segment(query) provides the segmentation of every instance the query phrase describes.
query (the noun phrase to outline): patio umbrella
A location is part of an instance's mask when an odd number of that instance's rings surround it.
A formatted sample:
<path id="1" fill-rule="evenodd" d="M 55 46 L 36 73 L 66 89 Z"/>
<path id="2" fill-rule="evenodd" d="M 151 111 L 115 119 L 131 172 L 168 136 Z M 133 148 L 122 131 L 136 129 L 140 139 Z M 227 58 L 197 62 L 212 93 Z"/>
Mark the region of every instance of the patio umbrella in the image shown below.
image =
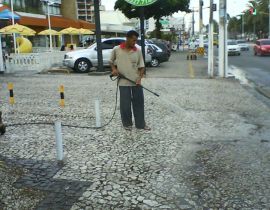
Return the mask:
<path id="1" fill-rule="evenodd" d="M 71 35 L 71 42 L 73 43 L 72 35 L 79 35 L 80 33 L 79 29 L 71 27 L 67 28 L 66 28 L 60 31 L 59 33 L 62 34 L 67 34 Z"/>
<path id="2" fill-rule="evenodd" d="M 38 33 L 38 35 L 51 35 L 49 34 L 54 35 L 60 35 L 60 33 L 58 31 L 51 29 L 52 30 L 48 29 L 46 30 L 44 30 Z"/>
<path id="3" fill-rule="evenodd" d="M 46 35 L 44 36 L 50 35 L 54 36 L 58 35 L 62 35 L 57 31 L 52 29 L 48 29 L 44 30 L 38 33 L 38 35 Z M 47 38 L 46 40 L 46 47 L 47 45 Z"/>
<path id="4" fill-rule="evenodd" d="M 90 35 L 94 34 L 94 32 L 88 29 L 81 28 L 79 29 L 80 35 L 80 39 L 82 40 L 82 36 L 83 35 Z M 84 48 L 84 42 L 82 41 L 83 46 Z"/>
<path id="5" fill-rule="evenodd" d="M 15 23 L 17 24 L 7 26 L 1 29 L 0 28 L 0 33 L 7 34 L 15 33 L 18 34 L 30 36 L 35 34 L 37 32 L 32 29 L 22 25 Z"/>
<path id="6" fill-rule="evenodd" d="M 80 28 L 79 31 L 80 34 L 85 35 L 89 35 L 94 34 L 94 32 L 88 29 Z"/>
<path id="7" fill-rule="evenodd" d="M 36 31 L 32 30 L 32 29 L 22 25 L 15 23 L 17 24 L 7 26 L 1 29 L 0 28 L 0 33 L 5 34 L 13 34 L 11 33 L 18 34 L 27 36 L 31 36 L 35 35 Z M 16 53 L 16 41 L 14 44 L 15 51 Z"/>

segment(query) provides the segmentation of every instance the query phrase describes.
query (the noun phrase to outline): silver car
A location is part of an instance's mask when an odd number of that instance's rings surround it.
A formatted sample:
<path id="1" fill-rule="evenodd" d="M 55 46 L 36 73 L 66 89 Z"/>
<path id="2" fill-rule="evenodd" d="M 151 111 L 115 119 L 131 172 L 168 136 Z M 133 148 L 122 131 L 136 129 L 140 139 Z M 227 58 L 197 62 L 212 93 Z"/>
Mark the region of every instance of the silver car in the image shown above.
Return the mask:
<path id="1" fill-rule="evenodd" d="M 247 42 L 244 40 L 237 40 L 237 44 L 239 45 L 241 51 L 248 51 L 249 50 L 249 46 Z"/>
<path id="2" fill-rule="evenodd" d="M 73 69 L 77 72 L 80 73 L 85 73 L 89 72 L 91 67 L 99 66 L 98 65 L 97 50 L 96 43 L 95 43 L 86 49 L 74 51 L 69 52 L 65 54 L 63 62 L 64 65 Z M 112 50 L 115 46 L 117 46 L 124 42 L 125 42 L 126 38 L 122 38 L 119 37 L 115 38 L 102 39 L 102 43 L 103 65 L 106 66 L 110 66 L 110 58 Z M 145 60 L 146 64 L 150 64 L 152 59 L 151 55 L 146 45 L 145 54 Z M 141 47 L 137 45 L 135 45 L 139 48 Z"/>

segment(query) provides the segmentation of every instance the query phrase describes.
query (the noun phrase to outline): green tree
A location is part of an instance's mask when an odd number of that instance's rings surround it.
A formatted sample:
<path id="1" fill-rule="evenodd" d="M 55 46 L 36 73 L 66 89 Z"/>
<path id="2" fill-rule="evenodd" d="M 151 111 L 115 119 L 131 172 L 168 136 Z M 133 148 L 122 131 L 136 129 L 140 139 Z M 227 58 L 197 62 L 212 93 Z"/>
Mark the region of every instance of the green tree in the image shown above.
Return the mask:
<path id="1" fill-rule="evenodd" d="M 246 11 L 243 11 L 244 23 L 244 29 L 246 34 L 254 34 L 260 38 L 267 37 L 268 33 L 268 19 L 269 15 L 268 6 L 269 0 L 250 0 L 249 3 L 249 7 Z M 242 20 L 235 17 L 229 21 L 229 24 L 228 29 L 231 34 L 240 34 L 241 32 Z M 250 14 L 249 8 L 252 8 L 256 9 L 256 15 L 254 15 Z"/>
<path id="2" fill-rule="evenodd" d="M 241 33 L 240 29 L 241 25 L 241 19 L 239 19 L 236 17 L 232 17 L 229 21 L 228 28 L 229 33 L 230 31 L 229 37 L 235 39 L 237 38 L 237 35 Z"/>
<path id="3" fill-rule="evenodd" d="M 190 0 L 158 0 L 153 4 L 145 7 L 144 10 L 144 14 L 146 19 L 148 19 L 152 17 L 156 20 L 156 37 L 161 39 L 161 35 L 160 31 L 162 27 L 162 26 L 159 21 L 164 16 L 169 16 L 176 12 L 181 11 L 190 12 L 189 8 L 189 4 Z M 124 0 L 117 0 L 114 7 L 115 10 L 118 9 L 123 12 L 124 15 L 129 18 L 139 18 L 140 16 L 140 8 L 132 5 L 128 3 Z"/>

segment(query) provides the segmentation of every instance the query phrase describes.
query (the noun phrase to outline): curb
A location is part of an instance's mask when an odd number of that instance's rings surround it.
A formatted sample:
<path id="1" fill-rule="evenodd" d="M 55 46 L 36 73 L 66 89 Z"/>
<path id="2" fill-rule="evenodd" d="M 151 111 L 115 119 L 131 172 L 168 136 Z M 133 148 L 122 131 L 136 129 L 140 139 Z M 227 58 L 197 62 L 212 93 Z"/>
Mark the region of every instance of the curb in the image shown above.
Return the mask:
<path id="1" fill-rule="evenodd" d="M 107 75 L 111 74 L 111 71 L 105 71 L 101 72 L 93 71 L 94 72 L 89 72 L 88 75 L 91 76 L 100 76 Z"/>
<path id="2" fill-rule="evenodd" d="M 270 99 L 270 88 L 256 87 L 254 88 L 262 95 L 269 99 Z"/>

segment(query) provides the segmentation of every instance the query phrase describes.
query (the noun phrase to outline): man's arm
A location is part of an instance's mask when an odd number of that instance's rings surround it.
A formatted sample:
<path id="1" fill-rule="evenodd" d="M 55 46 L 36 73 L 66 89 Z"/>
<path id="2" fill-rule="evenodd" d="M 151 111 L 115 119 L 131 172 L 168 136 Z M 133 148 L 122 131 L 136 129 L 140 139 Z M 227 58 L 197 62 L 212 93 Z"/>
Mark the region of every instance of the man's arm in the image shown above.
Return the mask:
<path id="1" fill-rule="evenodd" d="M 144 65 L 145 67 L 143 56 L 141 51 L 140 53 L 140 58 L 139 56 L 138 66 L 139 78 L 136 82 L 137 85 L 141 85 L 141 79 L 143 78 L 145 70 L 145 69 Z"/>
<path id="2" fill-rule="evenodd" d="M 112 75 L 117 76 L 119 75 L 119 73 L 116 66 L 115 67 L 114 62 L 116 58 L 116 53 L 114 48 L 111 54 L 110 63 L 110 64 L 112 72 Z"/>

